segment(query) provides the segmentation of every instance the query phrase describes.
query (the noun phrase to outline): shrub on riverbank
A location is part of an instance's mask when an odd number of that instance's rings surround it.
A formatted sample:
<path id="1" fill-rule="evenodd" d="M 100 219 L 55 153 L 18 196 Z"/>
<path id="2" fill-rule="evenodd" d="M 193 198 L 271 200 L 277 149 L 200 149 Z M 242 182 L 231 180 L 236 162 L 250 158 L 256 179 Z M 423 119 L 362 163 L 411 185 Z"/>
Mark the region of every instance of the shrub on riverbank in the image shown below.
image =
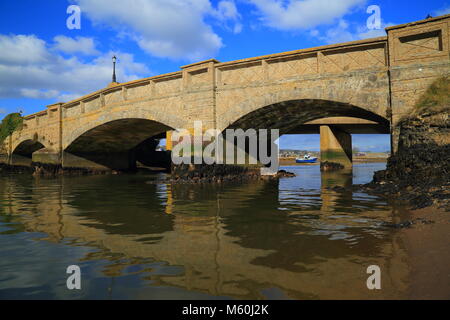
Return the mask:
<path id="1" fill-rule="evenodd" d="M 2 144 L 5 139 L 12 133 L 17 129 L 21 129 L 23 122 L 23 117 L 18 113 L 12 113 L 5 116 L 0 125 L 0 144 Z"/>

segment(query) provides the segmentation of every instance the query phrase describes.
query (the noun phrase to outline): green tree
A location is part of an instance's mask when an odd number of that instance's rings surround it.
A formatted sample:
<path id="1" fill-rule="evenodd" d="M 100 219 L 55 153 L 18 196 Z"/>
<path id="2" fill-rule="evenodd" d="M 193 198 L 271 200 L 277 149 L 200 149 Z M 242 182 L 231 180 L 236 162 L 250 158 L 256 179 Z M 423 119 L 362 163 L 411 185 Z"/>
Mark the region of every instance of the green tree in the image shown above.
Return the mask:
<path id="1" fill-rule="evenodd" d="M 12 113 L 5 116 L 0 125 L 0 144 L 13 132 L 17 129 L 21 129 L 23 122 L 23 117 L 19 114 L 21 113 Z"/>

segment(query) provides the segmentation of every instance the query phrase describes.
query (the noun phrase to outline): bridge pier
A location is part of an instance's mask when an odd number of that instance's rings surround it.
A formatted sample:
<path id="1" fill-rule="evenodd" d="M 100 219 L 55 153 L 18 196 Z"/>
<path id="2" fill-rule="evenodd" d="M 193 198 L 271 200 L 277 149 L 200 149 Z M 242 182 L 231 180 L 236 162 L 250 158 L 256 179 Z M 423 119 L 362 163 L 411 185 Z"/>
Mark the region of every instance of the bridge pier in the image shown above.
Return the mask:
<path id="1" fill-rule="evenodd" d="M 61 160 L 60 153 L 52 149 L 47 148 L 43 148 L 33 152 L 32 157 L 32 162 L 34 163 L 38 163 L 46 165 L 56 166 L 60 166 L 61 164 Z"/>
<path id="2" fill-rule="evenodd" d="M 335 127 L 326 125 L 320 125 L 320 154 L 321 162 L 325 162 L 325 161 L 337 163 L 342 165 L 346 168 L 352 168 L 352 143 L 350 134 Z"/>
<path id="3" fill-rule="evenodd" d="M 22 167 L 31 167 L 32 163 L 32 159 L 28 157 L 22 155 L 16 154 L 12 154 L 11 156 L 10 154 L 8 161 L 9 165 L 13 166 Z"/>
<path id="4" fill-rule="evenodd" d="M 63 152 L 62 159 L 62 167 L 65 169 L 78 169 L 92 171 L 105 171 L 118 170 L 123 171 L 134 170 L 136 167 L 136 161 L 134 152 L 128 151 L 130 152 L 112 153 L 80 153 L 74 154 L 67 152 Z"/>

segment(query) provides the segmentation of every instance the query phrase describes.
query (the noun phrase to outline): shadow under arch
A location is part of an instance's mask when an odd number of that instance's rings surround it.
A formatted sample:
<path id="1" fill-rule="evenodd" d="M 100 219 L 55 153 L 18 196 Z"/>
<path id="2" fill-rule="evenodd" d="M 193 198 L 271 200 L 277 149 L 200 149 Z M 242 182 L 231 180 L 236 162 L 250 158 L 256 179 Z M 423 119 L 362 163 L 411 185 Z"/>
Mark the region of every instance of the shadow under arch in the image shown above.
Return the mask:
<path id="1" fill-rule="evenodd" d="M 343 102 L 320 99 L 294 99 L 274 103 L 254 109 L 237 118 L 221 131 L 223 135 L 227 136 L 227 129 L 240 129 L 244 130 L 255 129 L 258 136 L 259 135 L 258 129 L 278 129 L 279 138 L 285 134 L 321 134 L 322 126 L 326 126 L 324 132 L 326 136 L 324 145 L 321 141 L 321 160 L 343 163 L 346 168 L 351 167 L 352 157 L 351 133 L 377 133 L 386 134 L 390 133 L 390 124 L 389 120 L 370 110 Z M 260 161 L 260 153 L 254 156 L 249 155 L 250 147 L 250 139 L 246 137 L 243 150 L 238 144 L 234 137 L 226 137 L 228 141 L 234 144 L 235 148 L 242 149 L 246 155 Z M 267 151 L 272 163 L 279 154 L 272 154 L 276 143 L 275 138 L 269 131 L 267 143 Z M 261 146 L 262 141 L 258 138 L 258 150 Z M 243 111 L 249 109 L 242 106 Z M 334 138 L 331 143 L 330 134 Z M 338 145 L 333 141 L 338 140 Z"/>
<path id="2" fill-rule="evenodd" d="M 10 164 L 16 166 L 20 166 L 27 167 L 31 166 L 33 161 L 32 158 L 33 153 L 39 150 L 46 148 L 44 144 L 39 141 L 35 139 L 26 139 L 21 142 L 15 147 L 10 156 Z"/>
<path id="3" fill-rule="evenodd" d="M 15 148 L 12 153 L 13 155 L 17 155 L 31 159 L 33 153 L 38 150 L 45 148 L 45 145 L 37 140 L 27 139 L 18 144 Z"/>
<path id="4" fill-rule="evenodd" d="M 130 169 L 134 168 L 136 160 L 135 151 L 137 147 L 144 148 L 147 143 L 154 145 L 153 140 L 165 137 L 165 132 L 174 129 L 169 126 L 153 120 L 137 118 L 125 118 L 111 121 L 101 124 L 81 134 L 72 141 L 64 150 L 65 167 L 94 167 L 97 165 L 111 169 Z M 83 159 L 89 161 L 84 163 Z"/>

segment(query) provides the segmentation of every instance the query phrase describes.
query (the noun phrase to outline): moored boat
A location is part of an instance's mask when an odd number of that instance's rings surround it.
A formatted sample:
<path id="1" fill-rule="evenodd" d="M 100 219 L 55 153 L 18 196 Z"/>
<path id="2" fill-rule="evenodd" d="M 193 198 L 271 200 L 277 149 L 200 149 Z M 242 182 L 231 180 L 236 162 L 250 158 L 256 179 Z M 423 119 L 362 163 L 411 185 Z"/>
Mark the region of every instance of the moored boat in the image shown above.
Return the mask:
<path id="1" fill-rule="evenodd" d="M 318 158 L 316 157 L 312 157 L 308 154 L 304 155 L 303 159 L 297 158 L 295 159 L 296 163 L 314 163 L 316 162 Z"/>

